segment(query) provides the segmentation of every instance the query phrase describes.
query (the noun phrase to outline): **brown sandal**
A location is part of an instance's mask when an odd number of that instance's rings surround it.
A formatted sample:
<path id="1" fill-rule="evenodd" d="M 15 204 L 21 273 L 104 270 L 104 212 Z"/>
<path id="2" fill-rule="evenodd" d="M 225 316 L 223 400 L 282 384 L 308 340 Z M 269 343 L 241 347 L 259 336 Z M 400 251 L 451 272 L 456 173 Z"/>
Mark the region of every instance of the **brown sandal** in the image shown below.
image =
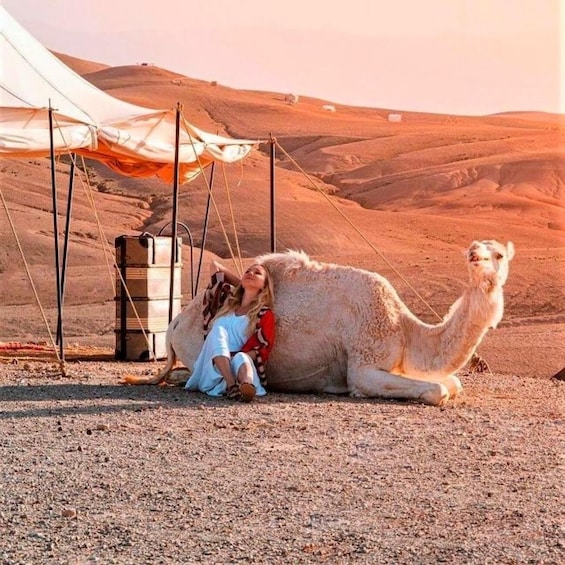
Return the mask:
<path id="1" fill-rule="evenodd" d="M 242 397 L 241 393 L 240 388 L 238 383 L 236 383 L 232 385 L 226 390 L 226 397 L 229 399 L 234 400 L 238 400 Z"/>
<path id="2" fill-rule="evenodd" d="M 241 383 L 239 386 L 240 397 L 242 401 L 247 402 L 251 402 L 255 398 L 256 394 L 256 387 L 251 383 Z"/>

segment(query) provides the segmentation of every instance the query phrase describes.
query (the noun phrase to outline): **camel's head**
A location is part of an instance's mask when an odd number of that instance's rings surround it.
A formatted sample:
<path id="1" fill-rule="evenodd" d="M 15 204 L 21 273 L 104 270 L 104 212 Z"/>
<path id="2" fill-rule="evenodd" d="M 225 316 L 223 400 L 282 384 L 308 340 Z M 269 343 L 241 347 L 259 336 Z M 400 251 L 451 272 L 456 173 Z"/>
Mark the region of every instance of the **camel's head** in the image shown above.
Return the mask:
<path id="1" fill-rule="evenodd" d="M 505 246 L 494 240 L 485 240 L 483 241 L 474 241 L 469 248 L 467 252 L 467 256 L 470 274 L 472 283 L 476 284 L 485 290 L 489 291 L 496 287 L 500 287 L 504 285 L 508 277 L 509 263 L 514 255 L 514 247 L 511 241 Z"/>

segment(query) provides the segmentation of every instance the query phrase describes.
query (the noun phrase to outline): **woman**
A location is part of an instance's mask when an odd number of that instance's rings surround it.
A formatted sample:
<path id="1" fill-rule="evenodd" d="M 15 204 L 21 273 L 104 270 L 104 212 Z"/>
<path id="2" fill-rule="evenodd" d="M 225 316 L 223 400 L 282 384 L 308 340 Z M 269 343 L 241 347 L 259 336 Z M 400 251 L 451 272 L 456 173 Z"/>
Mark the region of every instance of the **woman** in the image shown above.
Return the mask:
<path id="1" fill-rule="evenodd" d="M 261 396 L 266 394 L 265 365 L 274 343 L 275 333 L 275 318 L 272 310 L 274 293 L 271 279 L 267 270 L 259 264 L 253 264 L 245 272 L 241 280 L 218 263 L 214 262 L 212 280 L 205 294 L 203 311 L 206 331 L 211 326 L 199 355 L 195 363 L 192 375 L 184 387 L 189 390 L 198 390 L 213 396 L 225 395 L 232 399 L 239 399 L 249 402 L 257 395 Z"/>

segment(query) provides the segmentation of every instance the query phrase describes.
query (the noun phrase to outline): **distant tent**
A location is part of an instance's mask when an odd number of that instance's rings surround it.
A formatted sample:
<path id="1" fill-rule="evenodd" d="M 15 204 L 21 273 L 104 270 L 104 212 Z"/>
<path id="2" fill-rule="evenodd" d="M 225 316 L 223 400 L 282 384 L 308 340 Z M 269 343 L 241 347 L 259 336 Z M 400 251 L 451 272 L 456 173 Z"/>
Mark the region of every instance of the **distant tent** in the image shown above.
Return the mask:
<path id="1" fill-rule="evenodd" d="M 176 109 L 155 110 L 133 105 L 115 98 L 100 90 L 65 65 L 22 27 L 0 5 L 0 157 L 27 157 L 50 155 L 49 109 L 53 110 L 53 144 L 56 152 L 73 151 L 103 162 L 112 169 L 127 176 L 142 177 L 156 175 L 169 183 L 174 177 L 176 126 Z M 183 120 L 179 137 L 179 180 L 184 183 L 199 174 L 202 169 L 214 161 L 236 162 L 247 156 L 256 141 L 233 139 L 206 133 Z"/>

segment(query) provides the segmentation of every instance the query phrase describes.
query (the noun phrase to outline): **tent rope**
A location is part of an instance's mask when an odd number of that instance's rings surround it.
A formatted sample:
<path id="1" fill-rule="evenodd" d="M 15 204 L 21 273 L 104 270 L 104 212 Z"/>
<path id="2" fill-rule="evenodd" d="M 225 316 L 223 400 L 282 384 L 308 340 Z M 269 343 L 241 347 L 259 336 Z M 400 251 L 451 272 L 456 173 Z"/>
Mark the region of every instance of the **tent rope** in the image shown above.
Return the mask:
<path id="1" fill-rule="evenodd" d="M 96 222 L 100 240 L 102 244 L 102 249 L 110 282 L 111 288 L 114 289 L 114 282 L 111 263 L 108 257 L 108 249 L 110 245 L 103 232 L 103 228 L 99 216 L 95 202 L 92 189 L 92 184 L 91 184 L 84 157 L 81 154 L 82 173 L 83 171 L 85 182 L 79 175 L 79 179 L 82 187 L 93 212 Z M 76 158 L 75 160 L 75 166 L 76 164 Z"/>
<path id="2" fill-rule="evenodd" d="M 0 195 L 2 199 L 8 219 L 26 271 L 30 284 L 43 319 L 54 351 L 57 359 L 62 376 L 66 376 L 66 371 L 65 362 L 61 357 L 51 331 L 46 315 L 32 278 L 31 273 L 17 234 L 15 227 L 8 210 L 6 202 L 3 195 L 0 190 Z M 67 152 L 72 158 L 68 143 L 65 138 L 64 133 L 58 122 L 56 113 L 53 112 L 55 128 L 58 130 Z M 60 152 L 56 156 L 56 165 L 60 164 Z M 59 241 L 55 241 L 55 245 L 59 245 Z"/>
<path id="3" fill-rule="evenodd" d="M 201 173 L 203 178 L 211 201 L 217 216 L 221 230 L 236 270 L 241 277 L 242 273 L 242 270 L 240 266 L 241 261 L 241 257 L 239 257 L 239 263 L 237 260 L 224 224 L 215 199 L 213 195 L 209 181 L 204 173 L 204 168 L 200 159 L 200 156 L 197 151 L 195 146 L 194 139 L 189 130 L 187 122 L 183 112 L 181 110 L 181 117 L 190 141 Z"/>
<path id="4" fill-rule="evenodd" d="M 44 310 L 31 274 L 29 266 L 24 253 L 11 216 L 6 201 L 4 197 L 3 192 L 0 187 L 0 198 L 2 201 L 11 230 L 13 234 L 30 284 L 35 298 L 39 308 L 49 336 L 50 341 L 58 362 L 61 364 L 62 362 L 59 352 L 54 339 Z"/>
<path id="5" fill-rule="evenodd" d="M 120 270 L 117 265 L 115 258 L 112 253 L 112 262 L 108 258 L 110 244 L 105 236 L 94 199 L 92 187 L 88 173 L 84 156 L 81 155 L 82 170 L 84 177 L 77 175 L 94 215 L 98 231 L 111 288 L 113 293 L 115 290 L 112 269 L 119 275 L 122 286 L 125 290 L 127 298 L 130 303 L 135 317 L 146 343 L 152 359 L 156 361 L 156 356 L 151 343 L 146 333 L 134 302 Z M 74 164 L 76 169 L 81 170 L 77 165 L 76 154 L 67 149 L 67 154 Z M 59 130 L 66 147 L 69 147 L 65 140 L 63 131 L 55 117 L 55 121 L 56 125 Z M 122 328 L 125 332 L 128 328 Z"/>
<path id="6" fill-rule="evenodd" d="M 439 320 L 443 319 L 425 299 L 392 264 L 373 244 L 361 231 L 332 200 L 321 189 L 311 178 L 278 142 L 275 137 L 275 144 L 299 171 L 305 176 L 308 181 L 327 201 L 342 217 L 348 224 L 388 266 L 414 293 L 430 310 Z"/>
<path id="7" fill-rule="evenodd" d="M 112 265 L 108 258 L 110 244 L 104 234 L 102 224 L 99 217 L 92 192 L 92 187 L 85 162 L 84 158 L 81 154 L 82 169 L 86 179 L 86 183 L 80 178 L 81 184 L 89 201 L 95 217 L 98 229 L 108 273 L 112 289 L 114 292 L 114 279 L 112 269 L 119 276 L 122 286 L 125 291 L 127 299 L 131 306 L 135 318 L 138 324 L 148 348 L 151 360 L 156 360 L 156 356 L 146 331 L 141 320 L 133 299 L 113 254 Z M 126 331 L 127 327 L 120 329 Z"/>
<path id="8" fill-rule="evenodd" d="M 225 165 L 223 162 L 221 164 L 224 183 L 232 224 L 232 226 L 237 254 L 241 271 L 243 273 L 243 267 L 240 244 L 237 230 L 235 221 L 235 217 L 228 180 Z"/>
<path id="9" fill-rule="evenodd" d="M 151 343 L 146 333 L 134 302 L 120 270 L 118 267 L 114 256 L 111 265 L 108 256 L 110 245 L 103 231 L 103 227 L 98 214 L 88 173 L 84 157 L 81 155 L 82 170 L 85 180 L 79 175 L 78 177 L 94 215 L 98 230 L 111 287 L 114 293 L 114 280 L 112 272 L 113 267 L 118 274 L 123 288 L 125 289 L 126 295 L 131 305 L 134 315 L 143 335 L 152 359 L 156 361 L 156 356 Z M 77 166 L 76 155 L 67 148 L 67 153 L 77 169 L 81 170 Z M 65 140 L 63 130 L 59 127 L 56 117 L 55 120 L 56 125 L 59 130 L 66 147 L 69 147 Z M 125 332 L 128 328 L 122 328 Z"/>

